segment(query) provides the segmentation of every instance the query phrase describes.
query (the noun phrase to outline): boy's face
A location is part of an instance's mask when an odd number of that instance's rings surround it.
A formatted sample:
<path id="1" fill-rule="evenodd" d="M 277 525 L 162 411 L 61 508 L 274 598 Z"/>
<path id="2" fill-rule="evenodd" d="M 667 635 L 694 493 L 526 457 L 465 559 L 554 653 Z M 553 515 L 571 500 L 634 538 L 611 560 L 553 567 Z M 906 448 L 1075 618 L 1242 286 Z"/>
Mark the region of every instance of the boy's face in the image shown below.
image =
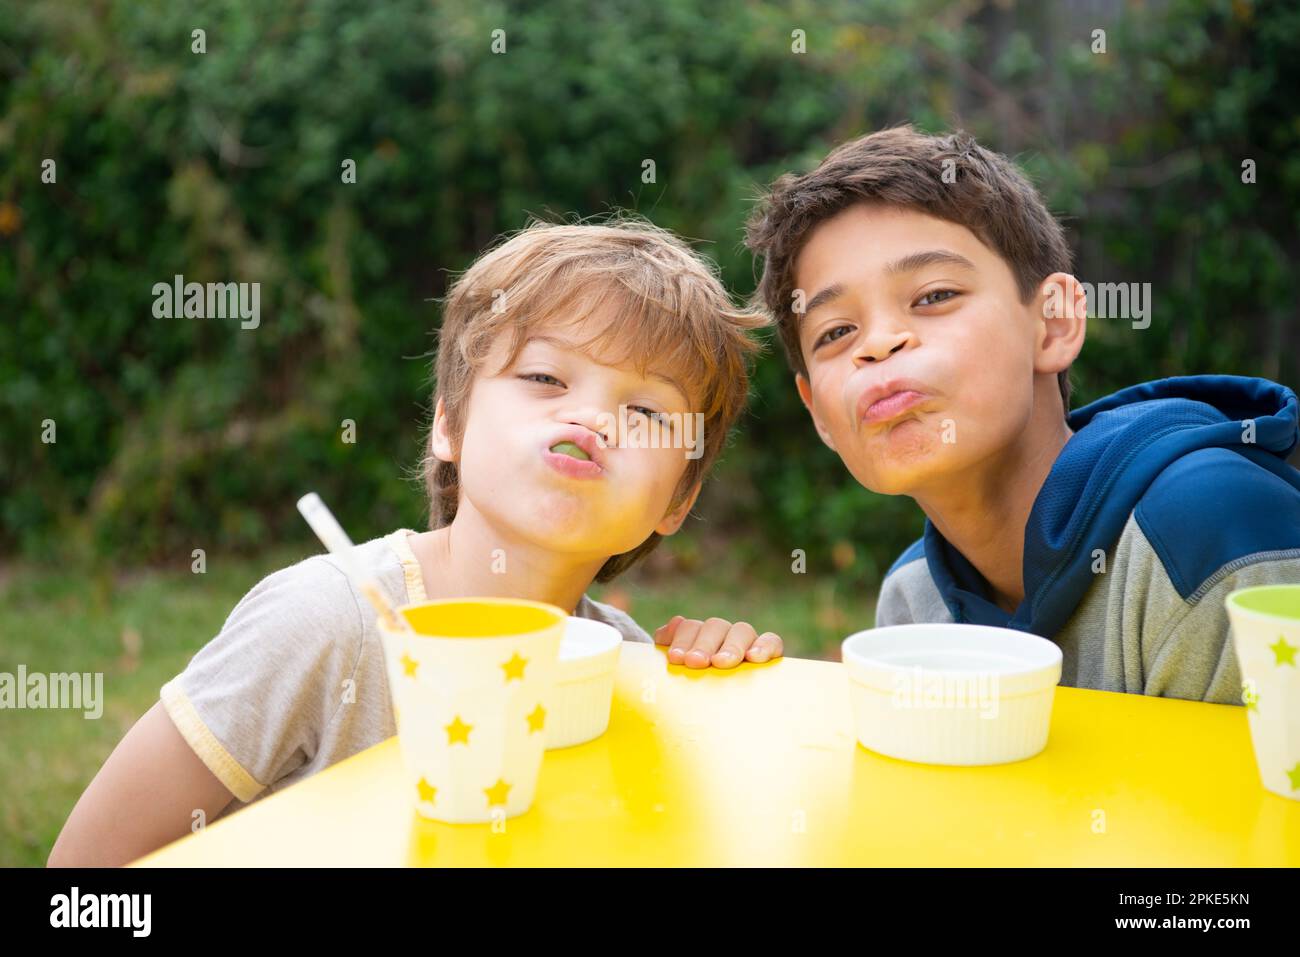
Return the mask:
<path id="1" fill-rule="evenodd" d="M 687 450 L 673 440 L 673 428 L 652 422 L 654 413 L 679 413 L 681 423 L 692 406 L 682 388 L 650 372 L 643 378 L 632 365 L 606 365 L 577 350 L 590 336 L 592 319 L 537 329 L 510 368 L 502 368 L 509 355 L 509 337 L 501 334 L 474 382 L 466 410 L 464 436 L 457 456 L 445 436 L 439 449 L 439 429 L 435 420 L 435 454 L 457 462 L 463 508 L 467 500 L 497 528 L 507 528 L 523 539 L 552 550 L 596 558 L 623 553 L 640 545 L 651 533 L 672 534 L 680 526 L 700 489 L 698 484 L 680 505 L 671 501 L 688 465 Z M 651 430 L 658 430 L 657 448 L 630 441 L 619 447 L 618 406 L 627 405 L 625 433 L 648 439 Z"/>
<path id="2" fill-rule="evenodd" d="M 1073 358 L 1068 349 L 1045 344 L 1041 294 L 1022 304 L 1014 276 L 1005 262 L 964 227 L 916 211 L 859 203 L 816 227 L 795 262 L 795 285 L 805 296 L 799 339 L 808 374 L 795 380 L 821 436 L 863 486 L 884 494 L 915 494 L 933 483 L 944 484 L 993 458 L 1025 432 L 1036 400 L 1056 390 L 1055 374 Z"/>

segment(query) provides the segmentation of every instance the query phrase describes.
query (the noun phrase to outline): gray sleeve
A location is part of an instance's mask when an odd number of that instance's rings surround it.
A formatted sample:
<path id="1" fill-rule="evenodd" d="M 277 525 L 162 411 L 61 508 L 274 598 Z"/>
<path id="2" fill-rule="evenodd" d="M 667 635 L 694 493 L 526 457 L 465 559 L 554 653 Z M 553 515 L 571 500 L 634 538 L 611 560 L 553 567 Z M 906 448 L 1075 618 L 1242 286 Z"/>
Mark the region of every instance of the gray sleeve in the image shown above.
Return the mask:
<path id="1" fill-rule="evenodd" d="M 248 802 L 270 784 L 305 764 L 316 751 L 321 733 L 341 704 L 343 684 L 355 669 L 363 638 L 363 624 L 357 599 L 345 575 L 323 557 L 316 556 L 265 577 L 241 599 L 218 634 L 196 653 L 183 671 L 160 689 L 162 702 L 172 720 L 198 756 L 240 801 Z"/>
<path id="2" fill-rule="evenodd" d="M 917 558 L 888 575 L 882 584 L 876 608 L 876 627 L 923 622 L 951 622 L 953 618 L 929 573 L 928 566 L 924 558 Z"/>
<path id="3" fill-rule="evenodd" d="M 912 623 L 911 615 L 902 588 L 896 580 L 898 575 L 893 575 L 886 578 L 882 584 L 876 607 L 875 624 L 877 628 L 900 624 Z"/>
<path id="4" fill-rule="evenodd" d="M 614 627 L 621 633 L 625 641 L 653 644 L 653 638 L 633 619 L 627 614 L 611 605 L 595 601 L 584 595 L 575 609 L 575 616 L 601 621 Z"/>
<path id="5" fill-rule="evenodd" d="M 1242 704 L 1242 679 L 1232 640 L 1225 600 L 1230 591 L 1257 585 L 1300 582 L 1300 558 L 1271 560 L 1261 555 L 1258 560 L 1240 567 L 1229 566 L 1219 571 L 1198 589 L 1194 601 L 1173 604 L 1165 621 L 1157 623 L 1156 636 L 1148 645 L 1144 693 L 1224 704 Z"/>

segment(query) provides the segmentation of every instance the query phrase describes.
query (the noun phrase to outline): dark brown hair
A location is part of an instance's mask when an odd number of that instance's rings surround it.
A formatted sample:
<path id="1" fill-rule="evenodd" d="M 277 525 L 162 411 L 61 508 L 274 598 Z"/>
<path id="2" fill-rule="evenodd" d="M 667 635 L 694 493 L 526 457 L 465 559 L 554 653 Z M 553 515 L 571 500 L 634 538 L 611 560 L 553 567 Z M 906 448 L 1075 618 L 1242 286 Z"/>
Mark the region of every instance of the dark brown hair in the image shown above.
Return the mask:
<path id="1" fill-rule="evenodd" d="M 799 340 L 799 316 L 793 312 L 794 268 L 799 253 L 816 227 L 855 203 L 879 203 L 915 210 L 965 227 L 1006 262 L 1015 277 L 1022 302 L 1028 302 L 1048 275 L 1072 270 L 1072 254 L 1062 229 L 1024 173 L 1004 156 L 981 147 L 970 134 L 960 131 L 945 135 L 924 135 L 906 124 L 873 133 L 837 146 L 813 171 L 802 174 L 787 173 L 776 180 L 747 221 L 746 244 L 765 264 L 756 293 L 775 320 L 791 369 L 808 376 Z M 1070 386 L 1067 369 L 1057 374 L 1064 410 L 1069 411 Z"/>

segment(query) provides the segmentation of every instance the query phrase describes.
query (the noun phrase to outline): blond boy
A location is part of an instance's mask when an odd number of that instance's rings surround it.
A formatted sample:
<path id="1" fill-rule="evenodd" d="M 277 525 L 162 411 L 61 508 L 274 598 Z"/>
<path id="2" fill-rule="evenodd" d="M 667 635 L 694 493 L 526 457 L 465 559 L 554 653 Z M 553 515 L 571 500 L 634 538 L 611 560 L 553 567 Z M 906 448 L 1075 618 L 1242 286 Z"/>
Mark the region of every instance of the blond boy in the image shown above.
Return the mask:
<path id="1" fill-rule="evenodd" d="M 599 224 L 532 225 L 477 260 L 449 291 L 436 365 L 436 396 L 424 470 L 431 503 L 430 531 L 399 530 L 357 546 L 354 555 L 395 604 L 458 596 L 509 596 L 549 602 L 577 615 L 611 623 L 631 642 L 653 640 L 629 616 L 586 595 L 587 588 L 627 570 L 683 524 L 746 399 L 752 332 L 765 323 L 755 312 L 735 307 L 709 266 L 673 235 L 642 222 L 617 220 Z M 194 820 L 215 820 L 395 734 L 381 648 L 373 617 L 333 556 L 318 555 L 267 576 L 240 601 L 218 635 L 161 692 L 161 698 L 127 734 L 79 800 L 50 855 L 50 864 L 122 864 L 190 832 Z M 764 661 L 783 653 L 780 637 L 720 619 L 675 618 L 655 632 L 672 662 L 693 667 L 733 667 L 743 660 Z"/>

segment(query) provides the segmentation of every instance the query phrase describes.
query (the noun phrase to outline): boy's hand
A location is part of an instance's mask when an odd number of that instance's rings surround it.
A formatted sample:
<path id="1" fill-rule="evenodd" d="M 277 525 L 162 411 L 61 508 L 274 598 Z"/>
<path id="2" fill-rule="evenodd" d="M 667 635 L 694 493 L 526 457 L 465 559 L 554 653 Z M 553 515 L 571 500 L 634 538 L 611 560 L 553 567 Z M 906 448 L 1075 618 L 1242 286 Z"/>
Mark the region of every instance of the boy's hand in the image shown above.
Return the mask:
<path id="1" fill-rule="evenodd" d="M 677 615 L 654 633 L 655 644 L 669 645 L 668 656 L 670 663 L 683 664 L 692 668 L 705 668 L 711 666 L 724 669 L 735 667 L 743 660 L 760 663 L 783 655 L 783 640 L 773 632 L 764 632 L 760 636 L 748 622 L 732 623 L 717 617 L 701 621 Z"/>

